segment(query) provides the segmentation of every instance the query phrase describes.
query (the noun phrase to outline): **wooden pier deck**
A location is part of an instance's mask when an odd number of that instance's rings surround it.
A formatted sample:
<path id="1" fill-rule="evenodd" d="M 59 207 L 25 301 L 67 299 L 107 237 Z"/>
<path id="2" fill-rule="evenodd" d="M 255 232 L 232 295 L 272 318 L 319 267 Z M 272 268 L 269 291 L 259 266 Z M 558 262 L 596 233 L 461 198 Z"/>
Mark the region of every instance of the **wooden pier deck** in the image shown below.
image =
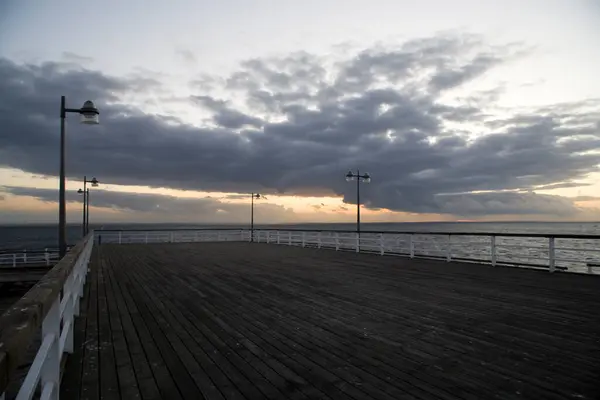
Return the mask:
<path id="1" fill-rule="evenodd" d="M 61 386 L 61 399 L 390 399 L 600 399 L 600 279 L 596 277 L 470 264 L 430 261 L 263 244 L 237 243 L 192 243 L 188 244 L 104 245 L 95 247 L 81 312 L 75 327 L 75 352 L 68 357 Z"/>

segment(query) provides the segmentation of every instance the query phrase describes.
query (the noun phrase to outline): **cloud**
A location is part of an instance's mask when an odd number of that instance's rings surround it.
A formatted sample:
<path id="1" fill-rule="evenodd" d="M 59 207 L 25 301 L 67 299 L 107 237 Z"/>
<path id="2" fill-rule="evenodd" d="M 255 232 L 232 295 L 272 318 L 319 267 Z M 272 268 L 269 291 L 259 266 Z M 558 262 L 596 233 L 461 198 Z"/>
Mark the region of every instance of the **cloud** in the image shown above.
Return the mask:
<path id="1" fill-rule="evenodd" d="M 227 199 L 235 200 L 246 199 L 250 198 L 250 194 L 232 194 L 228 195 L 225 195 L 224 198 Z"/>
<path id="2" fill-rule="evenodd" d="M 577 202 L 582 201 L 596 201 L 600 200 L 600 197 L 598 196 L 575 196 L 577 197 L 573 197 L 570 199 Z"/>
<path id="3" fill-rule="evenodd" d="M 252 117 L 236 110 L 230 108 L 225 101 L 215 99 L 209 96 L 192 96 L 192 99 L 207 109 L 213 112 L 213 120 L 216 125 L 224 128 L 233 129 L 238 129 L 246 126 L 260 128 L 264 123 L 261 119 Z"/>
<path id="4" fill-rule="evenodd" d="M 191 51 L 183 49 L 178 49 L 175 53 L 178 58 L 186 64 L 190 66 L 196 66 L 197 62 L 197 58 L 196 57 Z"/>
<path id="5" fill-rule="evenodd" d="M 173 196 L 142 193 L 117 192 L 102 190 L 95 190 L 90 192 L 90 205 L 95 208 L 100 208 L 118 212 L 122 218 L 129 221 L 150 219 L 154 221 L 173 221 L 192 222 L 196 221 L 222 223 L 237 223 L 248 220 L 250 216 L 250 204 L 225 203 L 211 197 L 197 198 L 182 198 Z M 285 222 L 294 219 L 294 212 L 282 206 L 262 202 L 255 204 L 255 219 L 265 222 Z M 45 189 L 7 186 L 9 187 L 0 187 L 3 191 L 11 195 L 32 197 L 41 201 L 54 204 L 58 202 L 58 192 L 53 189 Z M 67 196 L 67 202 L 81 202 L 82 198 L 74 191 L 68 191 Z"/>
<path id="6" fill-rule="evenodd" d="M 518 213 L 533 216 L 551 215 L 565 217 L 575 217 L 585 211 L 575 207 L 571 199 L 560 196 L 531 193 L 502 192 L 500 193 L 474 193 L 468 194 L 436 197 L 436 209 L 440 209 L 444 213 L 461 216 L 506 215 Z"/>
<path id="7" fill-rule="evenodd" d="M 82 64 L 87 64 L 93 62 L 94 60 L 93 58 L 85 56 L 83 56 L 67 51 L 66 51 L 62 53 L 62 59 L 63 59 L 68 62 L 72 62 L 72 63 L 81 65 Z"/>
<path id="8" fill-rule="evenodd" d="M 54 62 L 32 65 L 0 59 L 0 165 L 43 175 L 55 175 L 59 131 L 56 111 L 60 94 L 67 93 L 70 106 L 92 98 L 100 108 L 102 124 L 92 127 L 68 126 L 68 173 L 71 179 L 92 174 L 107 183 L 242 193 L 256 192 L 304 195 L 340 195 L 349 203 L 355 203 L 355 188 L 343 180 L 349 167 L 372 173 L 372 183 L 362 186 L 361 196 L 368 207 L 403 211 L 471 215 L 536 213 L 568 215 L 578 212 L 569 199 L 520 193 L 504 194 L 503 190 L 531 190 L 566 187 L 596 171 L 600 160 L 600 129 L 598 125 L 600 102 L 592 100 L 494 115 L 493 95 L 470 93 L 464 102 L 445 103 L 442 93 L 476 80 L 491 69 L 523 56 L 519 46 L 487 46 L 480 37 L 471 35 L 442 35 L 408 42 L 395 47 L 374 46 L 335 60 L 301 52 L 277 58 L 254 59 L 243 62 L 238 70 L 225 77 L 200 76 L 191 87 L 200 83 L 218 89 L 210 95 L 200 92 L 189 98 L 189 105 L 211 115 L 207 123 L 197 127 L 172 116 L 148 114 L 121 99 L 157 84 L 155 76 L 146 82 L 138 77 L 115 78 L 95 71 Z M 464 193 L 460 198 L 439 196 L 445 193 Z M 476 193 L 482 190 L 493 192 L 484 196 Z"/>
<path id="9" fill-rule="evenodd" d="M 552 184 L 538 186 L 534 189 L 539 190 L 550 190 L 552 189 L 571 188 L 587 186 L 591 186 L 590 185 L 589 183 L 579 182 L 560 182 Z"/>

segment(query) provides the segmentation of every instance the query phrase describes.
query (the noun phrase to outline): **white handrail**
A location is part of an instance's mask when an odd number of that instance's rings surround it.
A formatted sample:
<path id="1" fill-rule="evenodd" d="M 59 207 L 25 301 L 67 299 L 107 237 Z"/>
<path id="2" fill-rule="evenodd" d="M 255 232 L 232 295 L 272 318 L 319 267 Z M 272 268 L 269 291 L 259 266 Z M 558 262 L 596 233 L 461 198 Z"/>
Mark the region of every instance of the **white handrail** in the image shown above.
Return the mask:
<path id="1" fill-rule="evenodd" d="M 454 261 L 484 263 L 494 266 L 515 266 L 529 268 L 545 268 L 551 272 L 560 271 L 594 273 L 600 263 L 599 245 L 600 237 L 588 235 L 580 238 L 576 235 L 534 235 L 493 233 L 486 234 L 476 233 L 471 234 L 439 232 L 434 233 L 422 232 L 361 232 L 360 237 L 356 232 L 342 231 L 323 231 L 272 229 L 256 229 L 252 232 L 248 229 L 177 229 L 169 230 L 96 231 L 96 240 L 105 243 L 141 243 L 184 242 L 253 241 L 257 243 L 264 243 L 370 253 L 417 258 L 433 258 L 450 262 Z"/>
<path id="2" fill-rule="evenodd" d="M 16 396 L 16 400 L 30 400 L 35 394 L 39 384 L 41 388 L 41 398 L 50 399 L 58 399 L 60 383 L 60 371 L 61 361 L 64 353 L 73 353 L 73 340 L 74 318 L 79 315 L 79 302 L 82 295 L 88 269 L 88 264 L 94 243 L 93 234 L 86 239 L 83 249 L 79 254 L 62 288 L 58 293 L 42 322 L 41 329 L 42 339 L 41 344 Z M 0 399 L 4 398 L 6 394 L 2 393 Z"/>
<path id="3" fill-rule="evenodd" d="M 59 254 L 58 250 L 51 250 L 47 249 L 39 250 L 24 249 L 24 250 L 5 252 L 0 253 L 0 267 L 39 266 L 51 266 L 59 260 Z"/>

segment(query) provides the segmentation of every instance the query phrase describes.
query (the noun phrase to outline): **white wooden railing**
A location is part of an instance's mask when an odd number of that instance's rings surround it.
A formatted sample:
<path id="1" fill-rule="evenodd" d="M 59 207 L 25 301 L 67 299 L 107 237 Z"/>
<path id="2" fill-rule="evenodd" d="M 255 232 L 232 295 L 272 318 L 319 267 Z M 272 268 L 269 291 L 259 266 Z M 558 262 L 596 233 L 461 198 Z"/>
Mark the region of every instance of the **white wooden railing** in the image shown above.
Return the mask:
<path id="1" fill-rule="evenodd" d="M 235 241 L 250 241 L 250 231 L 243 229 L 177 229 L 175 230 L 100 230 L 96 232 L 96 241 L 101 244 L 114 243 L 122 244 L 133 243 L 170 243 L 193 242 Z"/>
<path id="2" fill-rule="evenodd" d="M 46 249 L 36 250 L 26 249 L 20 250 L 0 251 L 0 267 L 13 266 L 11 267 L 24 266 L 39 266 L 43 265 L 48 266 L 54 265 L 59 259 L 59 253 L 57 249 L 44 248 Z"/>
<path id="3" fill-rule="evenodd" d="M 488 264 L 495 266 L 509 266 L 546 269 L 551 272 L 562 271 L 585 273 L 597 273 L 600 265 L 600 235 L 555 235 L 508 233 L 420 232 L 402 232 L 394 231 L 384 232 L 364 231 L 359 235 L 353 231 L 254 229 L 252 236 L 249 229 L 178 229 L 176 230 L 128 230 L 96 231 L 97 241 L 104 243 L 122 243 L 192 242 L 213 241 L 250 241 L 264 243 L 372 253 L 413 258 L 424 258 Z"/>
<path id="4" fill-rule="evenodd" d="M 16 396 L 17 400 L 32 399 L 39 387 L 41 399 L 58 399 L 60 380 L 60 368 L 63 354 L 73 352 L 73 338 L 74 318 L 79 315 L 79 306 L 88 269 L 88 265 L 94 242 L 93 234 L 90 234 L 77 246 L 62 260 L 27 294 L 1 317 L 0 322 L 8 324 L 19 320 L 20 326 L 2 326 L 0 345 L 0 362 L 5 376 L 0 377 L 2 382 L 8 383 L 18 355 L 22 355 L 24 351 L 22 347 L 30 343 L 37 334 L 41 332 L 41 343 Z M 0 399 L 4 400 L 6 387 L 0 387 Z M 19 335 L 30 335 L 25 339 Z M 41 317 L 41 327 L 37 317 Z"/>

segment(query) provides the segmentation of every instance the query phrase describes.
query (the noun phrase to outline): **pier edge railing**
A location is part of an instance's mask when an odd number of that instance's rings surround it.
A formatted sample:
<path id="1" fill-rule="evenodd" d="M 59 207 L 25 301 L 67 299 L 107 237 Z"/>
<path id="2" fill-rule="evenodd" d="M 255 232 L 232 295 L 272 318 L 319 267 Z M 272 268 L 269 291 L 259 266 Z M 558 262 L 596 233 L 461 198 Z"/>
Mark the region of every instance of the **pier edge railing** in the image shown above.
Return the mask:
<path id="1" fill-rule="evenodd" d="M 264 243 L 371 253 L 412 258 L 420 258 L 488 264 L 494 266 L 507 266 L 546 269 L 551 272 L 559 271 L 595 273 L 600 264 L 600 235 L 479 232 L 431 232 L 409 231 L 362 231 L 360 235 L 355 231 L 343 230 L 276 229 L 260 229 L 228 228 L 219 229 L 209 228 L 184 228 L 182 229 L 160 229 L 100 230 L 96 231 L 96 241 L 103 243 L 143 243 L 227 241 L 253 241 L 259 243 Z"/>
<path id="2" fill-rule="evenodd" d="M 58 399 L 60 387 L 60 373 L 63 354 L 73 352 L 73 334 L 74 318 L 79 315 L 79 305 L 88 269 L 88 265 L 94 241 L 93 231 L 73 248 L 29 291 L 0 317 L 0 399 L 4 400 L 6 391 L 14 372 L 25 356 L 30 344 L 41 333 L 40 345 L 16 396 L 16 400 L 31 399 L 39 386 L 42 399 Z"/>

